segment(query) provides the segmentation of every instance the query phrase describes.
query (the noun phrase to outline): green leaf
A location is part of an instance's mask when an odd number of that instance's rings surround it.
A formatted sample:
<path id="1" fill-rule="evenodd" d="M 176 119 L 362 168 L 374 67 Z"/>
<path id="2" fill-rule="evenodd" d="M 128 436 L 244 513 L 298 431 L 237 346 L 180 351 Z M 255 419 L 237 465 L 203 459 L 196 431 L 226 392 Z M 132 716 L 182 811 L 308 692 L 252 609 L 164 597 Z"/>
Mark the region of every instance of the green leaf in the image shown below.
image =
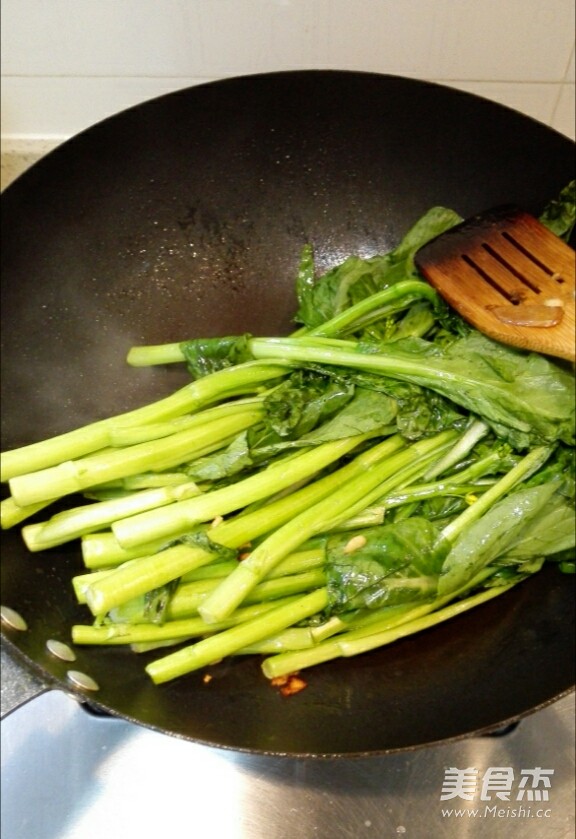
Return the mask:
<path id="1" fill-rule="evenodd" d="M 501 564 L 521 563 L 535 556 L 549 557 L 572 548 L 576 545 L 576 519 L 573 507 L 557 493 L 551 500 L 522 530 L 518 537 L 510 546 L 506 553 L 497 561 Z"/>
<path id="2" fill-rule="evenodd" d="M 413 262 L 414 253 L 428 241 L 461 221 L 461 217 L 449 209 L 438 207 L 432 209 L 416 222 L 396 248 L 387 254 L 364 258 L 352 254 L 341 264 L 334 267 L 314 282 L 310 270 L 310 254 L 307 250 L 303 256 L 297 283 L 298 309 L 295 320 L 309 328 L 314 328 L 329 320 L 347 308 L 372 294 L 400 281 L 417 275 Z"/>
<path id="3" fill-rule="evenodd" d="M 561 190 L 558 197 L 549 202 L 540 216 L 540 221 L 554 233 L 566 241 L 568 241 L 576 222 L 576 181 L 574 180 Z"/>
<path id="4" fill-rule="evenodd" d="M 196 379 L 225 368 L 234 366 L 252 359 L 249 347 L 250 335 L 245 334 L 241 336 L 232 336 L 217 338 L 201 338 L 185 341 L 180 344 L 180 348 L 185 358 L 188 370 Z"/>
<path id="5" fill-rule="evenodd" d="M 295 439 L 305 434 L 336 413 L 352 399 L 355 390 L 351 383 L 334 381 L 312 371 L 299 370 L 292 374 L 269 394 L 264 401 L 265 419 L 266 425 L 281 438 Z"/>
<path id="6" fill-rule="evenodd" d="M 573 444 L 575 409 L 573 375 L 558 363 L 534 353 L 525 353 L 498 343 L 474 331 L 455 342 L 440 354 L 419 349 L 415 345 L 395 344 L 385 351 L 390 358 L 397 354 L 399 358 L 409 349 L 412 359 L 415 354 L 422 357 L 422 384 L 426 384 L 426 377 L 430 372 L 429 386 L 488 421 L 500 438 L 507 439 L 515 448 L 522 449 L 546 441 L 560 439 Z"/>
<path id="7" fill-rule="evenodd" d="M 484 420 L 503 439 L 519 450 L 560 440 L 572 447 L 575 434 L 575 383 L 573 373 L 561 363 L 534 353 L 527 353 L 498 343 L 474 330 L 445 348 L 421 339 L 410 339 L 379 345 L 362 344 L 333 340 L 323 345 L 306 337 L 275 339 L 273 350 L 269 350 L 263 339 L 253 339 L 252 348 L 260 359 L 281 353 L 344 381 L 348 380 L 389 393 L 410 395 L 410 391 L 403 385 L 410 384 L 430 389 Z M 390 384 L 392 380 L 402 385 Z"/>
<path id="8" fill-rule="evenodd" d="M 350 532 L 330 537 L 326 543 L 327 559 L 327 583 L 329 595 L 330 611 L 336 613 L 359 608 L 375 608 L 419 600 L 434 594 L 440 567 L 433 553 L 433 547 L 438 536 L 438 528 L 424 518 L 411 518 L 394 524 L 365 529 L 354 533 Z M 352 549 L 353 539 L 359 540 L 359 547 Z"/>
<path id="9" fill-rule="evenodd" d="M 300 444 L 316 445 L 325 442 L 359 434 L 382 431 L 393 424 L 397 413 L 397 402 L 385 394 L 361 388 L 356 388 L 356 393 L 350 402 L 340 411 L 330 419 L 314 430 L 300 437 Z"/>
<path id="10" fill-rule="evenodd" d="M 248 441 L 249 431 L 242 432 L 224 449 L 198 459 L 189 464 L 186 471 L 191 480 L 199 482 L 215 482 L 232 477 L 253 466 L 254 461 L 251 455 Z"/>
<path id="11" fill-rule="evenodd" d="M 268 456 L 286 449 L 319 445 L 324 443 L 362 434 L 391 434 L 394 430 L 394 423 L 397 411 L 397 402 L 385 394 L 357 387 L 352 399 L 336 414 L 312 430 L 292 439 L 269 443 L 261 442 L 253 447 L 253 455 Z"/>
<path id="12" fill-rule="evenodd" d="M 438 593 L 443 596 L 461 588 L 483 568 L 508 552 L 522 537 L 523 532 L 530 533 L 525 528 L 545 510 L 556 490 L 556 484 L 552 482 L 547 484 L 521 489 L 511 493 L 493 506 L 458 538 L 443 563 L 438 586 Z M 532 556 L 541 555 L 540 549 L 535 547 Z"/>

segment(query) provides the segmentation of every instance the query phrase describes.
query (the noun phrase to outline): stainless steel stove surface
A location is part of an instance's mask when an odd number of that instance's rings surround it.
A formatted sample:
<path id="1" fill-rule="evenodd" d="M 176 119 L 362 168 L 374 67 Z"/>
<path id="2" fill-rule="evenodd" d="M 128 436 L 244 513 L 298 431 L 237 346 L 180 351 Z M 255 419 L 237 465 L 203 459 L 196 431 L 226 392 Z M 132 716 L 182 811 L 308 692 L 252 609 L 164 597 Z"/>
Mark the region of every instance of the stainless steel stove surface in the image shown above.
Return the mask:
<path id="1" fill-rule="evenodd" d="M 488 737 L 476 737 L 410 752 L 350 759 L 304 759 L 256 756 L 212 748 L 158 733 L 115 718 L 96 716 L 61 691 L 48 691 L 17 709 L 2 720 L 2 839 L 157 839 L 162 836 L 207 839 L 366 839 L 450 837 L 473 837 L 542 839 L 574 836 L 574 695 L 570 695 L 522 720 L 513 730 Z"/>

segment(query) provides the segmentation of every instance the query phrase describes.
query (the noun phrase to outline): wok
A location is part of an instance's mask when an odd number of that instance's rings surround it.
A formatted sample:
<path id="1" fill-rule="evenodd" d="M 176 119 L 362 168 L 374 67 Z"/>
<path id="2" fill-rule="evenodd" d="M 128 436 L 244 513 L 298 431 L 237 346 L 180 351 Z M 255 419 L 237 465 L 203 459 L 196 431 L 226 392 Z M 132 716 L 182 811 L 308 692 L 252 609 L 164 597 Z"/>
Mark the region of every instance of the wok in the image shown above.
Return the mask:
<path id="1" fill-rule="evenodd" d="M 516 112 L 465 93 L 416 80 L 357 72 L 301 71 L 234 78 L 179 91 L 129 109 L 90 128 L 53 151 L 10 186 L 3 195 L 2 300 L 2 449 L 14 447 L 159 398 L 182 384 L 186 374 L 176 369 L 133 370 L 123 364 L 130 345 L 246 331 L 261 335 L 287 333 L 295 307 L 294 280 L 302 244 L 312 242 L 321 271 L 354 252 L 367 256 L 390 249 L 420 215 L 436 203 L 452 207 L 465 216 L 497 204 L 513 202 L 536 214 L 572 178 L 573 144 L 561 135 Z M 550 703 L 569 692 L 574 683 L 573 596 L 569 579 L 551 566 L 507 595 L 436 629 L 359 658 L 322 665 L 309 672 L 307 690 L 283 699 L 262 677 L 257 659 L 223 661 L 208 686 L 197 673 L 156 688 L 144 673 L 145 658 L 120 649 L 79 648 L 73 667 L 94 677 L 101 689 L 90 696 L 90 706 L 169 734 L 220 747 L 258 753 L 298 755 L 356 755 L 404 750 L 491 730 Z M 86 620 L 86 613 L 74 603 L 67 580 L 81 564 L 76 544 L 39 555 L 27 555 L 17 531 L 2 534 L 2 601 L 25 617 L 28 631 L 3 630 L 11 656 L 39 676 L 43 684 L 86 697 L 66 680 L 67 665 L 46 651 L 46 639 L 68 640 L 70 624 Z"/>

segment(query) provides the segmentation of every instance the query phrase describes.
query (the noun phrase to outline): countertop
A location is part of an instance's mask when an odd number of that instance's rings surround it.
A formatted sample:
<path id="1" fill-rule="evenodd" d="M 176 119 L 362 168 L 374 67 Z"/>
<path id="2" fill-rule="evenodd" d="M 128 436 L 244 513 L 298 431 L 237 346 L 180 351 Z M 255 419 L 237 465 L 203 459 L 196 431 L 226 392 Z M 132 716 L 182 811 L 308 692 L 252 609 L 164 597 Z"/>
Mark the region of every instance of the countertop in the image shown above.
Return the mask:
<path id="1" fill-rule="evenodd" d="M 28 168 L 59 145 L 65 138 L 37 139 L 11 141 L 2 141 L 0 188 L 3 191 L 7 186 Z"/>

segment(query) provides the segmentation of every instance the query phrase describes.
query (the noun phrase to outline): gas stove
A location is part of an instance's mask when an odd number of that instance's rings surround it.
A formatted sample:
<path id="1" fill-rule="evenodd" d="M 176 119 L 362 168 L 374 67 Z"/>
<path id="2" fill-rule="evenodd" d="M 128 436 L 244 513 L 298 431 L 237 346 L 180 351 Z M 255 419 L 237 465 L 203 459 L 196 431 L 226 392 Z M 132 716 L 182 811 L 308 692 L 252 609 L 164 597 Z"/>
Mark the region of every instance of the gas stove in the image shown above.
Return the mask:
<path id="1" fill-rule="evenodd" d="M 565 697 L 505 730 L 413 751 L 349 759 L 271 757 L 212 748 L 149 730 L 117 718 L 98 715 L 61 690 L 44 692 L 6 716 L 2 722 L 2 839 L 157 839 L 160 835 L 209 839 L 363 839 L 450 837 L 561 839 L 574 836 L 574 694 Z"/>

